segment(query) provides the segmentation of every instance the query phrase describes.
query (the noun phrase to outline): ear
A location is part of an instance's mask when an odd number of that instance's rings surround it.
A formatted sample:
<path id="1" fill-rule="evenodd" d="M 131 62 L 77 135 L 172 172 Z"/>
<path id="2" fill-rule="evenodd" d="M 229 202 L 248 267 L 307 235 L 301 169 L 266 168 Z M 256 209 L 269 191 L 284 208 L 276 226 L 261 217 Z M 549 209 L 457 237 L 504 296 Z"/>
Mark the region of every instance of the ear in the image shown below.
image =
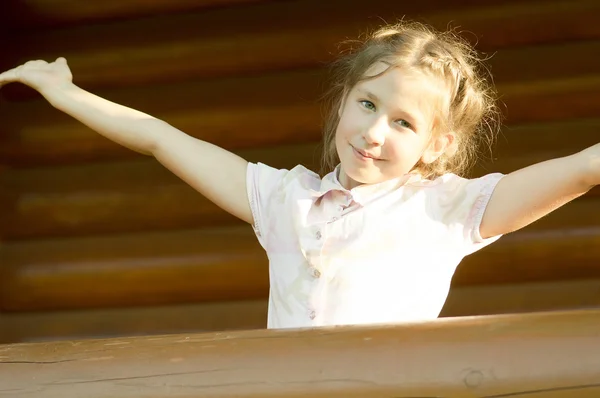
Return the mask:
<path id="1" fill-rule="evenodd" d="M 455 134 L 452 132 L 448 132 L 450 133 L 443 134 L 434 139 L 429 145 L 421 157 L 421 161 L 426 164 L 432 163 L 436 160 L 443 154 L 448 151 L 455 151 Z"/>

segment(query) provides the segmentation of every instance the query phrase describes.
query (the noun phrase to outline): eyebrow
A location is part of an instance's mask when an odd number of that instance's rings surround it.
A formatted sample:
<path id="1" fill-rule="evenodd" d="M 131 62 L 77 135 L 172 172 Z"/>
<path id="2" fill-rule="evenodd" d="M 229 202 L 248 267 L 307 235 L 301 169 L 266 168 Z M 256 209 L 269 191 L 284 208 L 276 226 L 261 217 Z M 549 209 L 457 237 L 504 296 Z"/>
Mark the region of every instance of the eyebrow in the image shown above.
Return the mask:
<path id="1" fill-rule="evenodd" d="M 358 89 L 356 90 L 370 99 L 377 101 L 379 101 L 379 99 L 376 95 L 369 91 L 365 89 Z"/>

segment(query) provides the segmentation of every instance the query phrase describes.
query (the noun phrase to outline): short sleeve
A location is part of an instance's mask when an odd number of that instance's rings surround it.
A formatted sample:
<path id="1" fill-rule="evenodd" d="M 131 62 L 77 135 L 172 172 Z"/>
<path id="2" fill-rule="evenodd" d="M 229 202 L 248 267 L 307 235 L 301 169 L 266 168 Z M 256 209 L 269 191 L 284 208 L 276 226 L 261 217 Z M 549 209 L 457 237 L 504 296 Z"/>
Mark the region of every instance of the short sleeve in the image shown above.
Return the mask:
<path id="1" fill-rule="evenodd" d="M 467 179 L 451 174 L 446 175 L 440 178 L 442 183 L 438 187 L 438 205 L 441 210 L 440 216 L 445 224 L 452 225 L 452 229 L 463 243 L 464 249 L 464 255 L 470 254 L 498 240 L 502 236 L 495 236 L 484 239 L 480 233 L 481 222 L 490 199 L 498 183 L 505 176 L 499 172 L 472 179 Z"/>
<path id="2" fill-rule="evenodd" d="M 284 194 L 281 188 L 282 182 L 290 171 L 283 169 L 278 169 L 259 163 L 248 163 L 246 181 L 248 199 L 251 208 L 253 219 L 252 227 L 261 245 L 266 248 L 265 236 L 267 231 L 268 221 L 269 215 L 278 212 L 273 208 L 283 200 L 278 197 Z"/>
<path id="3" fill-rule="evenodd" d="M 481 223 L 486 209 L 490 199 L 497 185 L 504 175 L 499 173 L 494 173 L 469 181 L 466 188 L 468 192 L 468 196 L 472 198 L 472 206 L 465 224 L 465 228 L 466 236 L 470 238 L 467 242 L 473 252 L 478 250 L 494 242 L 499 239 L 501 235 L 490 237 L 485 239 L 481 236 L 480 231 Z"/>

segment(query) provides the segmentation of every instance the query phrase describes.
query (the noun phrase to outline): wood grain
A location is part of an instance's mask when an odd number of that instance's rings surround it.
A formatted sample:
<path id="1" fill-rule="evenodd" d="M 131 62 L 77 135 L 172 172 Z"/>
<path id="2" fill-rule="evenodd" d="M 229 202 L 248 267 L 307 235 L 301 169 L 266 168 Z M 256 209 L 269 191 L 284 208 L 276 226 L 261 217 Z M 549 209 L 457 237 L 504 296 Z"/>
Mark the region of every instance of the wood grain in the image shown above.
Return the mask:
<path id="1" fill-rule="evenodd" d="M 84 2 L 73 0 L 28 0 L 12 1 L 11 0 L 4 11 L 11 17 L 7 19 L 7 27 L 12 31 L 44 27 L 64 27 L 70 25 L 116 20 L 128 18 L 135 18 L 179 12 L 191 12 L 216 7 L 224 7 L 256 2 L 262 0 L 154 0 L 150 1 L 138 0 L 105 0 L 101 2 Z"/>
<path id="2" fill-rule="evenodd" d="M 4 272 L 0 297 L 5 310 L 79 308 L 129 305 L 151 305 L 171 303 L 248 299 L 265 297 L 268 291 L 268 278 L 266 256 L 248 227 L 242 227 L 141 234 L 126 236 L 112 236 L 62 240 L 30 241 L 3 246 L 0 252 Z"/>
<path id="3" fill-rule="evenodd" d="M 440 29 L 446 29 L 450 21 L 464 33 L 466 39 L 477 43 L 478 49 L 491 53 L 502 48 L 600 38 L 600 28 L 593 22 L 600 9 L 597 2 L 590 0 L 545 2 L 535 13 L 531 11 L 535 4 L 510 1 L 488 2 L 486 6 L 475 6 L 472 1 L 453 1 L 452 6 L 438 0 L 404 5 L 401 12 L 394 3 L 386 0 L 373 1 L 368 11 L 358 3 L 337 0 L 326 3 L 312 0 L 259 3 L 255 5 L 145 19 L 75 27 L 64 29 L 24 32 L 14 50 L 17 64 L 32 59 L 54 60 L 59 56 L 66 57 L 75 72 L 76 82 L 83 87 L 92 90 L 103 87 L 124 87 L 227 76 L 252 74 L 319 66 L 335 57 L 338 43 L 354 37 L 385 20 L 391 22 L 402 16 L 421 19 Z M 559 64 L 569 68 L 579 64 L 561 61 L 557 58 Z M 594 52 L 581 52 L 576 55 L 584 57 Z M 554 69 L 553 63 L 546 63 L 545 69 Z"/>
<path id="4" fill-rule="evenodd" d="M 306 330 L 270 330 L 146 337 L 8 345 L 0 348 L 0 368 L 6 377 L 0 389 L 2 395 L 42 398 L 59 396 L 66 398 L 85 396 L 92 398 L 111 396 L 145 398 L 161 396 L 188 397 L 199 394 L 208 397 L 258 397 L 273 396 L 300 397 L 468 397 L 534 396 L 541 398 L 592 397 L 600 393 L 597 382 L 600 372 L 599 311 L 562 312 L 449 319 L 402 325 L 383 325 L 367 327 L 346 327 Z M 377 363 L 377 371 L 366 371 L 367 363 Z"/>

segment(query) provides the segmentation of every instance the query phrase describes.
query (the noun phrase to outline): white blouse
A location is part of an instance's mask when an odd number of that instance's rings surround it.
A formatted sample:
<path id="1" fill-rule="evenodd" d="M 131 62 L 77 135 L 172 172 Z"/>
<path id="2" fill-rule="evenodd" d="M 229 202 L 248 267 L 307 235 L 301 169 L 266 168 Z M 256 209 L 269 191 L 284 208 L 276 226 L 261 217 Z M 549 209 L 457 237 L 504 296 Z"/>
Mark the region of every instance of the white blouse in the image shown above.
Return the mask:
<path id="1" fill-rule="evenodd" d="M 479 227 L 489 199 L 502 174 L 491 174 L 475 179 L 465 179 L 453 174 L 447 174 L 434 180 L 423 179 L 415 173 L 377 184 L 360 186 L 350 190 L 343 188 L 337 178 L 339 167 L 322 179 L 315 173 L 301 166 L 288 170 L 275 169 L 260 163 L 250 163 L 247 172 L 247 188 L 254 219 L 253 228 L 269 259 L 270 287 L 268 328 L 289 328 L 357 324 L 394 323 L 434 319 L 438 316 L 447 297 L 452 277 L 459 262 L 466 256 L 497 240 L 500 236 L 484 239 L 479 235 Z"/>

